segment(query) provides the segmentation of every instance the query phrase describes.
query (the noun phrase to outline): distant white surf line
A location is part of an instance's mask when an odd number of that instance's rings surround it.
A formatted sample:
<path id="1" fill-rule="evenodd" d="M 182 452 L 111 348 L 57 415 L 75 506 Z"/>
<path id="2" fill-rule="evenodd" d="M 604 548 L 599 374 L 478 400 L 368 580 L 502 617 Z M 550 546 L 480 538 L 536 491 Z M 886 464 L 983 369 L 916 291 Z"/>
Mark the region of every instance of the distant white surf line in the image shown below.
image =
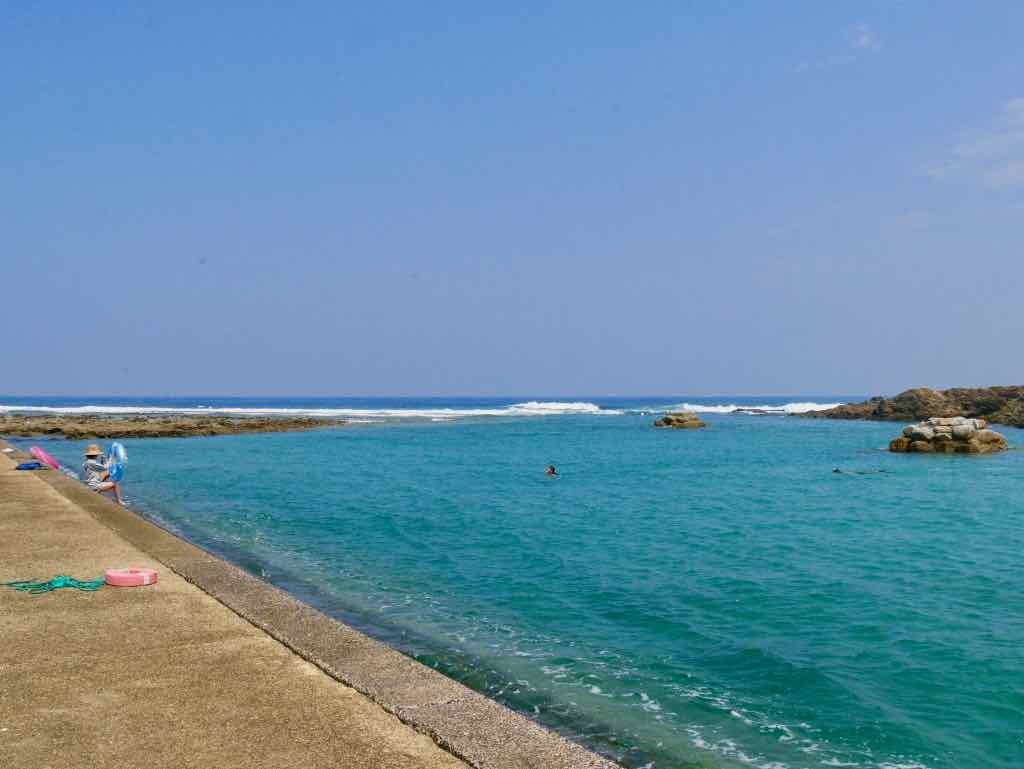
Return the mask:
<path id="1" fill-rule="evenodd" d="M 576 414 L 617 415 L 625 413 L 621 410 L 602 409 L 596 404 L 585 402 L 531 401 L 498 408 L 431 408 L 359 409 L 351 408 L 221 407 L 216 406 L 168 407 L 137 405 L 89 405 L 58 407 L 50 406 L 0 404 L 0 413 L 13 413 L 68 415 L 209 415 L 248 416 L 304 416 L 330 418 L 348 418 L 364 420 L 397 419 L 427 419 L 435 421 L 477 417 L 494 417 L 537 416 Z"/>
<path id="2" fill-rule="evenodd" d="M 843 405 L 841 402 L 831 403 L 797 402 L 782 404 L 749 405 L 727 404 L 716 404 L 712 405 L 684 403 L 673 406 L 668 410 L 676 409 L 702 413 L 713 413 L 726 414 L 741 411 L 755 411 L 780 414 L 796 414 L 828 409 Z"/>

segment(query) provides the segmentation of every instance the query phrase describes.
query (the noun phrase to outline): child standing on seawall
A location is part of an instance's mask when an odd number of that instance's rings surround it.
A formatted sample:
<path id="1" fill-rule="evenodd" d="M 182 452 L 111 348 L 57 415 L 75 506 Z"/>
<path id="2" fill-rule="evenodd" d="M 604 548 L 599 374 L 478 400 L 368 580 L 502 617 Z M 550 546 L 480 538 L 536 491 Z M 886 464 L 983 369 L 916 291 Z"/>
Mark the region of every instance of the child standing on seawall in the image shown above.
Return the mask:
<path id="1" fill-rule="evenodd" d="M 93 490 L 101 493 L 113 491 L 118 503 L 123 505 L 124 503 L 119 484 L 110 480 L 107 462 L 99 445 L 91 444 L 85 449 L 85 461 L 83 465 L 83 480 Z"/>

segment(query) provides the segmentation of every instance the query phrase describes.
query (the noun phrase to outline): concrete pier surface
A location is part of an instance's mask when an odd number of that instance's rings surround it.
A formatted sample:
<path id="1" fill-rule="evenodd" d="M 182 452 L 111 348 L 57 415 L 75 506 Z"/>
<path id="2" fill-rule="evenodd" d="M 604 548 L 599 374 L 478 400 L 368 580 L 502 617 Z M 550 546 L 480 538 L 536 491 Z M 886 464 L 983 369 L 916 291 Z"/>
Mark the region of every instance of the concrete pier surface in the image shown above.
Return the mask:
<path id="1" fill-rule="evenodd" d="M 609 769 L 616 766 L 403 655 L 330 618 L 248 574 L 179 539 L 54 471 L 14 471 L 17 454 L 0 454 L 0 582 L 65 575 L 92 580 L 112 566 L 152 566 L 160 571 L 157 585 L 138 588 L 105 587 L 94 593 L 65 589 L 37 597 L 0 587 L 0 764 L 11 769 L 202 768 L 276 769 L 330 767 L 389 769 Z"/>

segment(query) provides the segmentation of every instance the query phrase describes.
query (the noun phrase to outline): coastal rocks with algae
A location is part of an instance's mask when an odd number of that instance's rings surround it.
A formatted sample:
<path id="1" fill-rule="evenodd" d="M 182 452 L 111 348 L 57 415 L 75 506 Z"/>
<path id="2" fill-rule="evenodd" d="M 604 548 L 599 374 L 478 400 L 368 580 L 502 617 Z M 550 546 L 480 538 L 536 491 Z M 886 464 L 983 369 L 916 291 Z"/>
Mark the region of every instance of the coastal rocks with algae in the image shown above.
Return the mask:
<path id="1" fill-rule="evenodd" d="M 935 390 L 928 388 L 916 388 L 905 391 L 891 398 L 876 397 L 862 403 L 846 404 L 830 409 L 807 412 L 801 416 L 813 418 L 826 418 L 907 421 L 922 420 L 931 417 L 956 417 L 979 418 L 987 421 L 1011 426 L 1024 427 L 1024 386 L 996 386 L 984 388 L 955 388 L 944 390 Z"/>
<path id="2" fill-rule="evenodd" d="M 978 454 L 1002 451 L 1008 448 L 1007 440 L 1003 435 L 987 428 L 987 422 L 983 419 L 973 419 L 962 417 L 933 417 L 916 424 L 905 427 L 901 435 L 890 442 L 889 451 L 901 453 L 961 453 Z"/>
<path id="3" fill-rule="evenodd" d="M 343 420 L 329 420 L 304 417 L 237 417 L 211 414 L 207 415 L 140 415 L 128 417 L 110 417 L 98 415 L 0 415 L 0 435 L 23 437 L 44 435 L 63 436 L 69 439 L 93 439 L 207 436 L 262 432 L 280 432 L 306 430 L 344 424 Z"/>
<path id="4" fill-rule="evenodd" d="M 655 427 L 668 427 L 680 429 L 706 428 L 706 424 L 693 412 L 671 412 L 654 422 Z"/>

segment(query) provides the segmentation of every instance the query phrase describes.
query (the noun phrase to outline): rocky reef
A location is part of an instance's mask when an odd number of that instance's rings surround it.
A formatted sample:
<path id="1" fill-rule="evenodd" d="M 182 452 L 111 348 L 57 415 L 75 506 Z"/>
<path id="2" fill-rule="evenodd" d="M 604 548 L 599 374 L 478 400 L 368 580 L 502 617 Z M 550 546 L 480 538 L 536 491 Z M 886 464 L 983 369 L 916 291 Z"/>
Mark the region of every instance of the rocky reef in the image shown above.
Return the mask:
<path id="1" fill-rule="evenodd" d="M 682 429 L 702 428 L 707 425 L 693 412 L 671 412 L 654 422 L 654 427 L 668 427 Z"/>
<path id="2" fill-rule="evenodd" d="M 0 435 L 26 437 L 40 435 L 62 435 L 69 439 L 92 439 L 206 436 L 261 432 L 280 432 L 302 430 L 345 424 L 340 420 L 328 420 L 303 417 L 232 417 L 212 414 L 208 415 L 141 415 L 129 417 L 110 417 L 98 415 L 0 415 Z"/>
<path id="3" fill-rule="evenodd" d="M 891 398 L 876 397 L 862 403 L 846 404 L 826 410 L 807 412 L 801 416 L 813 418 L 862 419 L 871 420 L 916 421 L 937 417 L 961 417 L 982 419 L 988 422 L 1020 427 L 1024 427 L 1024 386 L 999 386 L 984 388 L 954 388 L 940 391 L 927 388 L 913 388 Z"/>
<path id="4" fill-rule="evenodd" d="M 987 423 L 984 419 L 960 417 L 933 417 L 916 424 L 905 427 L 902 434 L 890 442 L 889 450 L 893 452 L 928 453 L 958 453 L 981 454 L 1006 450 L 1008 446 L 1006 438 L 999 433 L 987 428 Z"/>

